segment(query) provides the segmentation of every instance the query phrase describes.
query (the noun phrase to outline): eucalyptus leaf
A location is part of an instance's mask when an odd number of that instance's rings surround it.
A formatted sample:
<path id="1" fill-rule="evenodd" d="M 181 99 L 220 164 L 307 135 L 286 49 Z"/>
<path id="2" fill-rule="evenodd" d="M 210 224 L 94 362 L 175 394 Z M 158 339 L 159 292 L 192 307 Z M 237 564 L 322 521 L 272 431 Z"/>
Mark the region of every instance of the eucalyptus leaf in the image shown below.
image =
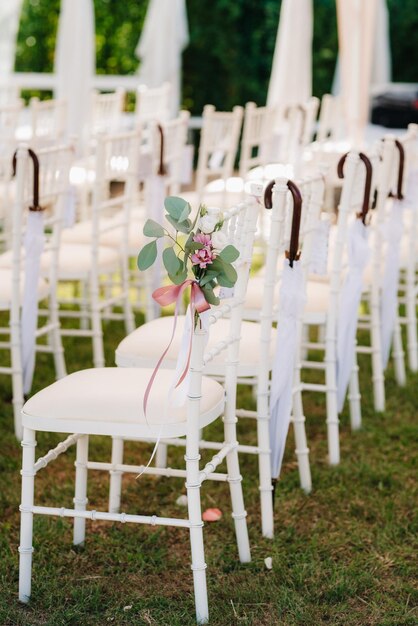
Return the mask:
<path id="1" fill-rule="evenodd" d="M 218 275 L 217 276 L 217 280 L 218 284 L 222 287 L 230 288 L 234 287 L 236 281 L 232 281 L 227 278 L 225 274 L 220 274 Z"/>
<path id="2" fill-rule="evenodd" d="M 159 224 L 153 220 L 149 219 L 145 223 L 143 230 L 143 234 L 148 237 L 152 237 L 159 238 L 164 236 L 165 234 L 164 228 Z"/>
<path id="3" fill-rule="evenodd" d="M 191 212 L 191 207 L 189 203 L 186 203 L 186 205 L 183 210 L 178 219 L 179 223 L 180 222 L 186 221 L 189 216 Z"/>
<path id="4" fill-rule="evenodd" d="M 216 272 L 207 272 L 203 278 L 199 281 L 200 286 L 202 287 L 214 280 L 214 279 L 218 277 L 219 274 Z"/>
<path id="5" fill-rule="evenodd" d="M 181 198 L 174 196 L 170 196 L 165 199 L 164 204 L 165 208 L 169 215 L 177 221 L 184 221 L 184 218 L 180 219 L 188 205 L 187 201 Z M 187 212 L 186 218 L 189 214 Z"/>
<path id="6" fill-rule="evenodd" d="M 191 229 L 191 224 L 190 220 L 182 221 L 184 222 L 179 222 L 174 218 L 170 215 L 165 216 L 167 220 L 175 229 L 177 231 L 187 234 L 189 234 Z"/>
<path id="7" fill-rule="evenodd" d="M 220 300 L 219 299 L 214 293 L 213 289 L 207 286 L 201 288 L 204 294 L 206 301 L 210 304 L 214 305 L 218 305 L 220 304 Z"/>
<path id="8" fill-rule="evenodd" d="M 164 265 L 169 275 L 173 275 L 177 274 L 181 266 L 181 262 L 176 255 L 174 251 L 173 247 L 169 247 L 164 250 L 162 256 Z"/>
<path id="9" fill-rule="evenodd" d="M 201 243 L 195 242 L 191 242 L 193 243 L 190 243 L 188 249 L 192 252 L 203 248 L 205 246 Z"/>
<path id="10" fill-rule="evenodd" d="M 222 275 L 228 280 L 234 285 L 237 279 L 237 273 L 235 269 L 231 264 L 227 263 L 223 263 L 223 270 Z"/>
<path id="11" fill-rule="evenodd" d="M 222 260 L 223 261 L 227 263 L 231 263 L 238 259 L 240 255 L 239 251 L 232 245 L 228 245 L 220 252 L 219 256 Z"/>
<path id="12" fill-rule="evenodd" d="M 157 248 L 156 241 L 154 240 L 143 247 L 140 252 L 137 259 L 137 265 L 140 271 L 144 271 L 153 265 L 156 259 L 157 255 Z"/>

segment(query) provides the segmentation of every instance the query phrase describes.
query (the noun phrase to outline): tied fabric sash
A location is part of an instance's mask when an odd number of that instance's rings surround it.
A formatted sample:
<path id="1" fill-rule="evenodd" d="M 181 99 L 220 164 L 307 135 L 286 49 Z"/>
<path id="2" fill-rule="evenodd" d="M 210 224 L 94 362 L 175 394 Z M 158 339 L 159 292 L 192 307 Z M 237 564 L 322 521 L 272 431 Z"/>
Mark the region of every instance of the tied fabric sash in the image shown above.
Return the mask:
<path id="1" fill-rule="evenodd" d="M 339 302 L 337 332 L 337 394 L 338 412 L 342 411 L 351 373 L 355 360 L 355 343 L 359 308 L 363 284 L 363 275 L 369 259 L 370 253 L 367 228 L 360 219 L 355 219 L 350 228 L 348 243 L 348 273 L 343 284 Z"/>
<path id="2" fill-rule="evenodd" d="M 171 337 L 168 345 L 159 359 L 148 384 L 144 395 L 143 404 L 143 408 L 145 416 L 147 408 L 148 400 L 155 378 L 162 363 L 172 344 L 175 334 L 182 295 L 189 286 L 191 290 L 190 303 L 189 307 L 191 320 L 189 346 L 186 364 L 175 386 L 176 389 L 184 380 L 188 372 L 190 361 L 192 346 L 194 321 L 195 313 L 202 313 L 210 309 L 210 306 L 206 300 L 202 290 L 197 282 L 192 279 L 187 279 L 179 285 L 173 285 L 161 287 L 154 291 L 152 295 L 153 299 L 161 306 L 166 306 L 175 303 L 175 310 L 173 327 Z"/>
<path id="3" fill-rule="evenodd" d="M 32 385 L 35 361 L 36 332 L 38 316 L 38 290 L 40 274 L 40 263 L 44 245 L 44 228 L 43 213 L 38 211 L 28 211 L 27 229 L 24 242 L 25 256 L 25 279 L 23 296 L 21 326 L 22 325 L 21 335 L 22 347 L 21 345 L 23 376 L 23 382 L 24 394 L 29 393 Z"/>
<path id="4" fill-rule="evenodd" d="M 269 427 L 271 451 L 271 466 L 272 478 L 278 478 L 281 468 L 290 421 L 292 406 L 294 371 L 298 345 L 299 326 L 305 303 L 305 290 L 304 277 L 300 261 L 294 261 L 292 269 L 286 259 L 284 264 L 280 288 L 276 351 L 273 364 L 270 403 L 270 414 Z"/>

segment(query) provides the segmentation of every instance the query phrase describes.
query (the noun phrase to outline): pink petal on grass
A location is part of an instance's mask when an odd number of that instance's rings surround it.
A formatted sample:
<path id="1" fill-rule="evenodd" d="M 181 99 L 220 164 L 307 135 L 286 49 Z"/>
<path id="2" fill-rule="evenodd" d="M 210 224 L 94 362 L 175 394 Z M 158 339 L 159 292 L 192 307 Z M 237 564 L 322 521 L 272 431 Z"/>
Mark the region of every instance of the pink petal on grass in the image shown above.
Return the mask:
<path id="1" fill-rule="evenodd" d="M 207 509 L 203 512 L 202 517 L 203 521 L 210 522 L 215 522 L 220 520 L 222 516 L 222 513 L 220 509 L 216 508 L 211 508 Z"/>

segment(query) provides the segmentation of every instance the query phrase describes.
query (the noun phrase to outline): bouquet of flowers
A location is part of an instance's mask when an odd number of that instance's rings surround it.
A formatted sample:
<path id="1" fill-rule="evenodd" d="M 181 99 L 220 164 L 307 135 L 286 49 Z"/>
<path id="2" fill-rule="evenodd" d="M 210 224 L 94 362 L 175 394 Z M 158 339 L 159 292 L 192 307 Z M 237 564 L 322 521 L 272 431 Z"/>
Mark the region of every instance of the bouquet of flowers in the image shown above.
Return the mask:
<path id="1" fill-rule="evenodd" d="M 220 209 L 200 205 L 193 222 L 190 218 L 191 210 L 190 204 L 181 198 L 172 196 L 166 198 L 164 204 L 166 212 L 165 218 L 173 229 L 168 229 L 151 219 L 146 220 L 142 233 L 153 240 L 143 247 L 139 253 L 137 262 L 139 270 L 144 271 L 151 267 L 157 258 L 158 253 L 157 240 L 165 237 L 168 243 L 162 253 L 162 260 L 171 282 L 178 286 L 186 284 L 197 285 L 202 293 L 207 305 L 218 305 L 220 300 L 213 290 L 217 287 L 233 288 L 237 279 L 237 273 L 232 264 L 239 256 L 238 250 L 232 245 L 228 244 L 228 238 L 223 228 L 223 216 Z"/>

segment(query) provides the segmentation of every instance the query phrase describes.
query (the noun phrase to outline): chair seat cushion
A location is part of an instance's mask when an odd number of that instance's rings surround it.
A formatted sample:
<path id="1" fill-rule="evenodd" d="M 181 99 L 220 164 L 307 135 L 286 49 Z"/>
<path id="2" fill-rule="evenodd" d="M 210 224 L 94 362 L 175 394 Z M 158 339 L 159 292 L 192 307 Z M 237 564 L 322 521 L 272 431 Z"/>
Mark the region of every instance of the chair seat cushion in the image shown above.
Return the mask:
<path id="1" fill-rule="evenodd" d="M 307 289 L 305 309 L 305 314 L 323 314 L 327 312 L 328 308 L 330 287 L 329 281 L 321 276 L 319 281 L 315 278 L 307 280 Z M 260 275 L 256 275 L 249 280 L 247 291 L 244 316 L 251 319 L 259 319 L 260 312 L 263 299 L 264 281 L 264 277 Z M 280 287 L 280 282 L 275 288 Z"/>
<path id="2" fill-rule="evenodd" d="M 170 340 L 174 321 L 172 317 L 162 317 L 147 323 L 143 325 L 130 334 L 121 342 L 116 350 L 116 364 L 121 367 L 154 367 Z M 256 375 L 259 369 L 260 353 L 260 323 L 242 322 L 238 370 L 238 376 L 244 377 Z M 179 316 L 174 340 L 161 366 L 170 369 L 175 368 L 183 333 L 185 316 Z M 228 337 L 230 323 L 229 319 L 220 319 L 210 330 L 207 350 L 210 351 L 220 339 Z M 226 351 L 224 350 L 205 366 L 205 374 L 223 376 L 225 372 Z M 270 365 L 272 364 L 276 343 L 277 330 L 273 329 L 270 344 Z"/>
<path id="3" fill-rule="evenodd" d="M 91 270 L 92 264 L 92 253 L 91 246 L 87 244 L 72 244 L 62 243 L 60 247 L 59 260 L 59 267 L 58 278 L 67 280 L 83 278 L 88 276 Z M 98 256 L 99 269 L 104 272 L 113 270 L 118 267 L 119 261 L 119 255 L 116 249 L 110 247 L 100 246 Z M 0 268 L 12 268 L 12 253 L 9 251 L 0 255 Z M 51 261 L 51 252 L 47 251 L 42 254 L 41 261 L 41 271 L 46 274 L 49 269 Z M 22 260 L 24 257 L 24 252 L 22 252 Z"/>
<path id="4" fill-rule="evenodd" d="M 168 405 L 168 392 L 173 381 L 173 372 L 169 370 L 160 370 L 156 377 L 149 397 L 146 418 L 143 409 L 143 400 L 146 388 L 153 372 L 153 368 L 94 368 L 80 371 L 66 376 L 36 394 L 25 403 L 22 412 L 23 426 L 43 431 L 128 436 L 147 438 L 182 436 L 186 434 L 188 401 L 183 407 L 173 408 Z M 210 378 L 203 377 L 199 427 L 202 427 L 213 421 L 222 414 L 224 402 L 224 391 L 222 385 Z"/>
<path id="5" fill-rule="evenodd" d="M 12 272 L 11 268 L 0 268 L 0 310 L 9 310 L 11 306 L 12 294 Z M 49 295 L 49 287 L 47 282 L 40 278 L 38 282 L 38 302 Z M 22 272 L 20 283 L 20 300 L 23 301 L 24 285 L 24 275 Z"/>
<path id="6" fill-rule="evenodd" d="M 90 244 L 92 241 L 92 220 L 86 220 L 76 224 L 74 227 L 63 230 L 61 238 L 62 242 L 77 244 Z M 128 234 L 128 243 L 129 249 L 137 253 L 143 244 L 145 239 L 142 232 L 144 220 L 139 220 L 137 215 L 133 215 Z M 100 245 L 107 246 L 114 248 L 120 248 L 123 242 L 123 228 L 116 228 L 100 235 Z M 100 221 L 103 227 L 110 226 L 121 222 L 116 218 L 104 218 Z"/>

